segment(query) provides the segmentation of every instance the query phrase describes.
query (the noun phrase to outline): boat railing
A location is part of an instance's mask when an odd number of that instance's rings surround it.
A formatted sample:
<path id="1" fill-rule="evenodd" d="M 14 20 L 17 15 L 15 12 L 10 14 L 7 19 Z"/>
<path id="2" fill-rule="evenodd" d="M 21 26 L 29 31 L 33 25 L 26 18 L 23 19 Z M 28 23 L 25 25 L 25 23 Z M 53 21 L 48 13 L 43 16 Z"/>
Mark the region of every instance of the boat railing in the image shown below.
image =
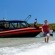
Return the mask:
<path id="1" fill-rule="evenodd" d="M 31 18 L 31 15 L 30 15 L 24 20 L 27 21 Z"/>

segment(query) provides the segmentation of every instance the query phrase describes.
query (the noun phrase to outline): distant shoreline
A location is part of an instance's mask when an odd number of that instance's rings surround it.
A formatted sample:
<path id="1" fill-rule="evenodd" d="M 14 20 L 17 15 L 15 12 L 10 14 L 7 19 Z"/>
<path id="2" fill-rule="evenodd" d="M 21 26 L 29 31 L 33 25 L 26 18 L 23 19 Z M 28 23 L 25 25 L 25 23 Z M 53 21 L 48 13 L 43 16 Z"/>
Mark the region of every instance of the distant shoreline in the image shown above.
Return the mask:
<path id="1" fill-rule="evenodd" d="M 55 23 L 50 23 L 52 24 L 49 24 L 51 29 L 55 32 Z M 38 24 L 40 23 L 36 24 L 39 28 L 40 27 L 44 24 Z M 32 23 L 29 25 L 34 26 L 34 24 Z"/>

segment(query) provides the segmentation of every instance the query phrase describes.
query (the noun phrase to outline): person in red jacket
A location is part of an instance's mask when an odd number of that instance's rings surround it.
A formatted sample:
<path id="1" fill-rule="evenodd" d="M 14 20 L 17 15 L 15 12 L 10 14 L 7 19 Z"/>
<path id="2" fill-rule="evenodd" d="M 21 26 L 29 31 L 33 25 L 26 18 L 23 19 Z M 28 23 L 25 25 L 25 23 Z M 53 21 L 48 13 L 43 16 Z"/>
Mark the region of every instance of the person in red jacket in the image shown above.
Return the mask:
<path id="1" fill-rule="evenodd" d="M 50 27 L 47 20 L 45 20 L 43 25 L 42 26 L 42 32 L 45 38 L 44 37 L 45 42 L 48 42 L 49 41 L 50 33 L 49 35 L 50 29 Z"/>

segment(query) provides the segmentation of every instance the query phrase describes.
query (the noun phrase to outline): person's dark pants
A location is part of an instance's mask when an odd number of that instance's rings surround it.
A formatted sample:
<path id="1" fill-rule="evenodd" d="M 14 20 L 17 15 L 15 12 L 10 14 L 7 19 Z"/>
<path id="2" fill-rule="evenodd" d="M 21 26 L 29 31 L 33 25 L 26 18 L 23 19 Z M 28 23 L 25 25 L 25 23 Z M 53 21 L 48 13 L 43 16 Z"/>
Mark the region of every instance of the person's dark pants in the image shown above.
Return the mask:
<path id="1" fill-rule="evenodd" d="M 50 34 L 50 36 L 53 36 L 53 34 Z"/>
<path id="2" fill-rule="evenodd" d="M 36 27 L 36 24 L 34 24 L 34 27 Z"/>
<path id="3" fill-rule="evenodd" d="M 40 29 L 39 28 L 35 23 L 34 26 L 36 29 Z"/>

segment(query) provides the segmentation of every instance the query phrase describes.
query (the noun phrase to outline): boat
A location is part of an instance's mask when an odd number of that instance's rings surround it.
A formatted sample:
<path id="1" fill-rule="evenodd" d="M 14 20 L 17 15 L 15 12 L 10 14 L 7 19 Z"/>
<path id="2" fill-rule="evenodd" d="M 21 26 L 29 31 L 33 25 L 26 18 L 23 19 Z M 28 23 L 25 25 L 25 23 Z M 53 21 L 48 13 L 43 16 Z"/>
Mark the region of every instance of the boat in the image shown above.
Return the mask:
<path id="1" fill-rule="evenodd" d="M 9 20 L 3 21 L 5 20 L 0 20 L 0 37 L 34 37 L 40 33 L 42 31 L 39 29 L 34 27 L 30 27 L 32 26 L 30 25 L 25 21 L 17 20 Z"/>
<path id="2" fill-rule="evenodd" d="M 39 28 L 33 27 L 29 24 L 28 25 L 27 21 L 19 20 L 0 20 L 0 38 L 6 38 L 4 37 L 9 38 L 24 37 L 34 37 L 40 33 L 41 31 Z"/>

